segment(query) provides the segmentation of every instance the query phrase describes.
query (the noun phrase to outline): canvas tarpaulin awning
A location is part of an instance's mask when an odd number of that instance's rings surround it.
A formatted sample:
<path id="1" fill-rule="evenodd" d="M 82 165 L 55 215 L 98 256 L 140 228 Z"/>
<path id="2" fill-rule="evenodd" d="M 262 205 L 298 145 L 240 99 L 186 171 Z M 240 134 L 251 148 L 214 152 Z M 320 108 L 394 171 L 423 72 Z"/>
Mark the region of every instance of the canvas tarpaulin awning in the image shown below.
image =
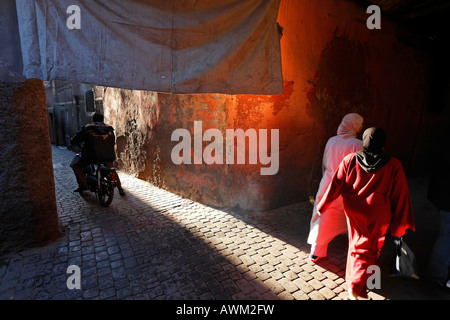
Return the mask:
<path id="1" fill-rule="evenodd" d="M 98 85 L 163 92 L 183 93 L 278 94 L 283 90 L 280 47 L 280 36 L 276 21 L 280 0 L 79 0 L 16 0 L 24 74 L 28 78 L 38 78 L 44 80 L 68 80 Z M 80 29 L 69 29 L 66 23 L 71 14 L 67 8 L 76 4 L 80 9 Z"/>

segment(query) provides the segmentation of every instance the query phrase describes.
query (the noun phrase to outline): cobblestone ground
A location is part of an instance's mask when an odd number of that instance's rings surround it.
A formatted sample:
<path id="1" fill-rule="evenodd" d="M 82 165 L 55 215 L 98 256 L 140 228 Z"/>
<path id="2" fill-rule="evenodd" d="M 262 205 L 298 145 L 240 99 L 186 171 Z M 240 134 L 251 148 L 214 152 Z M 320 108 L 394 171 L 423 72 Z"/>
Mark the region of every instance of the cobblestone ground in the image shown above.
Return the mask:
<path id="1" fill-rule="evenodd" d="M 58 211 L 63 233 L 59 240 L 44 247 L 30 249 L 0 258 L 0 299 L 28 300 L 119 299 L 185 300 L 339 300 L 347 298 L 344 278 L 347 244 L 346 236 L 336 238 L 329 246 L 329 256 L 316 265 L 308 261 L 309 247 L 306 243 L 309 226 L 311 206 L 307 201 L 263 213 L 241 214 L 219 210 L 194 202 L 157 188 L 146 182 L 119 172 L 127 196 L 120 197 L 117 191 L 110 207 L 104 209 L 90 192 L 83 196 L 73 192 L 76 187 L 73 173 L 68 165 L 74 153 L 65 149 L 52 146 Z M 370 299 L 448 299 L 448 295 L 419 280 L 388 278 L 383 270 L 382 289 L 369 292 Z M 66 282 L 69 276 L 67 269 L 72 264 L 81 269 L 81 289 L 69 290 Z"/>

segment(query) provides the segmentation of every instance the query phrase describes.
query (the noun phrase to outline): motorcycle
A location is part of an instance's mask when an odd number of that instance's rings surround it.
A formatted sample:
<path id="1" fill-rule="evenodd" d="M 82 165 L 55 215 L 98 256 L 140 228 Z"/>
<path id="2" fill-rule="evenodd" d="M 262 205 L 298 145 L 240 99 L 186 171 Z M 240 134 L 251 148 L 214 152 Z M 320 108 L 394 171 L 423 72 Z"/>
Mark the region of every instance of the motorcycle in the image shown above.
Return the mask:
<path id="1" fill-rule="evenodd" d="M 112 203 L 114 196 L 114 188 L 117 187 L 117 177 L 116 168 L 108 166 L 104 163 L 100 162 L 96 162 L 89 165 L 83 169 L 89 191 L 95 193 L 101 205 L 108 207 Z M 81 158 L 81 154 L 77 154 L 73 159 L 70 165 L 72 168 L 74 164 L 79 162 Z"/>
<path id="2" fill-rule="evenodd" d="M 87 166 L 84 170 L 86 178 L 87 183 L 90 191 L 95 193 L 101 205 L 108 207 L 113 200 L 114 196 L 114 189 L 117 185 L 115 168 L 109 167 L 102 163 L 94 163 Z"/>

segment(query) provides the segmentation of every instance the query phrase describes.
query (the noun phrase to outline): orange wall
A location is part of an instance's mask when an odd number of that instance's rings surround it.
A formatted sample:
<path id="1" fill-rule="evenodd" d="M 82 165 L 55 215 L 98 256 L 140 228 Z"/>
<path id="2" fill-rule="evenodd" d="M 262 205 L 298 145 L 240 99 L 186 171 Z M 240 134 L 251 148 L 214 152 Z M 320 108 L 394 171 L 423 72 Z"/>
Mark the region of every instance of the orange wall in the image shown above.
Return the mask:
<path id="1" fill-rule="evenodd" d="M 401 159 L 406 167 L 411 166 L 417 145 L 423 146 L 427 142 L 419 140 L 416 134 L 428 120 L 420 122 L 426 100 L 427 74 L 426 56 L 398 40 L 400 27 L 383 19 L 381 30 L 368 30 L 366 9 L 350 1 L 322 0 L 281 0 L 278 23 L 284 28 L 281 43 L 285 93 L 278 96 L 227 95 L 217 94 L 193 95 L 176 95 L 109 89 L 105 93 L 106 118 L 115 126 L 119 139 L 125 142 L 119 161 L 122 168 L 173 192 L 212 205 L 250 209 L 265 209 L 303 200 L 315 194 L 320 177 L 322 151 L 328 138 L 334 135 L 342 117 L 348 112 L 358 112 L 365 117 L 366 126 L 381 126 L 389 133 L 387 151 Z M 203 131 L 212 128 L 220 129 L 225 137 L 225 129 L 279 129 L 279 172 L 273 176 L 260 176 L 260 165 L 173 165 L 170 156 L 171 149 L 178 143 L 170 140 L 172 132 L 179 127 L 192 130 L 194 121 L 203 121 Z"/>

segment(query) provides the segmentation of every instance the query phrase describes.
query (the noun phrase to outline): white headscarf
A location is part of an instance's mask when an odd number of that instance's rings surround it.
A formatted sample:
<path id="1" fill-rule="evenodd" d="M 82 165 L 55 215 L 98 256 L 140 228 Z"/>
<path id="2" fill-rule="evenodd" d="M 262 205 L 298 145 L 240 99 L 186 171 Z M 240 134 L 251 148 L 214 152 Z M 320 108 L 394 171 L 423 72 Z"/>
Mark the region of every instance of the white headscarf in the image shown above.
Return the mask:
<path id="1" fill-rule="evenodd" d="M 355 137 L 357 133 L 358 129 L 359 130 L 363 123 L 363 117 L 356 113 L 350 113 L 343 117 L 342 121 L 338 128 L 337 133 L 340 136 L 345 138 L 350 137 Z"/>

